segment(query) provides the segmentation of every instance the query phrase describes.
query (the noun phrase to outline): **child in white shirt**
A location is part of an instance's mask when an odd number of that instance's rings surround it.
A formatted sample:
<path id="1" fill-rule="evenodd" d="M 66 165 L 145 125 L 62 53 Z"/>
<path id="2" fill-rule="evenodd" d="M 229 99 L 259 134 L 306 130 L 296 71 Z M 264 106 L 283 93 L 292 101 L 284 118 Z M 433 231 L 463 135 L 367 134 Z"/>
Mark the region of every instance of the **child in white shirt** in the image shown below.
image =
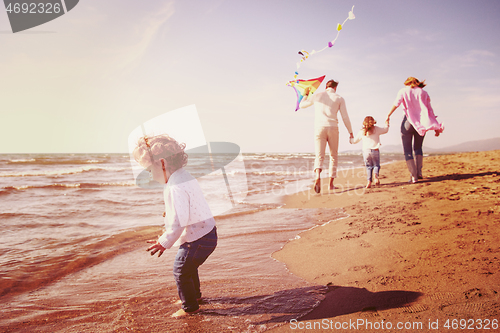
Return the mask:
<path id="1" fill-rule="evenodd" d="M 363 144 L 362 150 L 363 152 L 363 157 L 367 172 L 367 183 L 366 188 L 371 188 L 373 178 L 375 186 L 380 184 L 379 178 L 380 162 L 380 157 L 379 148 L 381 144 L 380 139 L 380 135 L 388 132 L 389 128 L 389 123 L 387 120 L 383 129 L 382 127 L 375 126 L 376 122 L 373 117 L 368 116 L 364 119 L 362 128 L 354 138 L 350 140 L 350 144 L 355 144 L 362 140 Z"/>
<path id="2" fill-rule="evenodd" d="M 203 264 L 217 246 L 217 234 L 215 221 L 201 189 L 196 179 L 182 168 L 187 165 L 188 155 L 184 152 L 186 144 L 181 144 L 164 133 L 159 135 L 140 138 L 132 154 L 138 163 L 151 173 L 152 178 L 160 184 L 164 184 L 165 216 L 165 223 L 166 231 L 156 240 L 149 240 L 148 243 L 153 244 L 147 250 L 153 255 L 158 252 L 158 256 L 175 245 L 180 245 L 174 261 L 173 272 L 182 306 L 180 310 L 174 313 L 171 317 L 178 318 L 199 312 L 199 304 L 201 297 L 200 282 L 198 272 L 198 267 Z"/>

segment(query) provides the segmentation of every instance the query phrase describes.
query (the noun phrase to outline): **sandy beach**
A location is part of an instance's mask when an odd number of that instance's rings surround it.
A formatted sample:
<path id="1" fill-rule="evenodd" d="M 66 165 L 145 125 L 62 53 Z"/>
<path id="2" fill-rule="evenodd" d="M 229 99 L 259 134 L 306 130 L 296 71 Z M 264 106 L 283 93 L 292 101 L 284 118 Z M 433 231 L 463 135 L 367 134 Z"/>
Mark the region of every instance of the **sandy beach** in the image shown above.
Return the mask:
<path id="1" fill-rule="evenodd" d="M 403 332 L 414 331 L 450 331 L 464 329 L 500 331 L 500 200 L 500 150 L 425 157 L 423 171 L 424 179 L 416 184 L 408 184 L 409 174 L 403 161 L 381 166 L 381 186 L 364 190 L 364 171 L 353 169 L 340 175 L 336 182 L 337 190 L 329 191 L 324 180 L 322 193 L 304 192 L 285 198 L 287 208 L 342 207 L 350 217 L 334 221 L 301 234 L 299 239 L 287 243 L 282 250 L 274 253 L 273 257 L 284 263 L 292 273 L 312 283 L 328 286 L 329 290 L 321 304 L 305 316 L 273 330 L 278 332 L 322 330 Z"/>
<path id="2" fill-rule="evenodd" d="M 104 245 L 100 242 L 79 248 L 81 260 L 62 260 L 67 275 L 22 294 L 2 298 L 0 305 L 0 332 L 187 332 L 334 331 L 382 331 L 387 332 L 458 331 L 462 328 L 498 332 L 500 313 L 499 279 L 500 261 L 500 204 L 498 198 L 500 182 L 500 151 L 425 157 L 424 162 L 424 180 L 416 184 L 408 184 L 409 174 L 403 161 L 382 165 L 381 186 L 367 189 L 364 169 L 340 169 L 335 191 L 329 191 L 324 180 L 321 195 L 309 190 L 283 197 L 284 204 L 216 219 L 220 236 L 218 248 L 201 269 L 205 301 L 199 314 L 182 320 L 172 320 L 169 315 L 178 309 L 176 290 L 170 271 L 175 250 L 165 253 L 161 260 L 146 254 L 144 240 L 153 238 L 162 231 L 160 226 L 140 228 L 115 234 Z"/>

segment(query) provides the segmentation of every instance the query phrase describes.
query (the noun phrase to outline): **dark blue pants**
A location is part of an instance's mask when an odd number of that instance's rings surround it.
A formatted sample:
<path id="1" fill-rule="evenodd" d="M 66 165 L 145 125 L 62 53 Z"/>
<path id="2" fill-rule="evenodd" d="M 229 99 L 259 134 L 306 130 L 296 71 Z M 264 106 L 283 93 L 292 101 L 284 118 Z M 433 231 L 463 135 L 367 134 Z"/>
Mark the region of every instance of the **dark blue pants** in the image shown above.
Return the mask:
<path id="1" fill-rule="evenodd" d="M 186 242 L 180 246 L 174 262 L 173 269 L 174 276 L 177 286 L 179 296 L 182 303 L 182 308 L 187 312 L 198 311 L 199 307 L 197 299 L 201 298 L 200 283 L 198 272 L 198 267 L 204 263 L 211 253 L 215 250 L 217 243 L 217 236 L 216 227 L 214 227 L 211 232 L 199 239 L 193 242 Z"/>
<path id="2" fill-rule="evenodd" d="M 422 148 L 425 135 L 421 137 L 418 133 L 407 119 L 406 115 L 402 121 L 401 128 L 401 134 L 405 160 L 413 160 L 413 151 L 417 155 L 423 155 L 423 151 Z"/>
<path id="3" fill-rule="evenodd" d="M 367 179 L 368 181 L 372 181 L 372 176 L 373 172 L 378 178 L 380 167 L 380 154 L 378 149 L 370 149 L 366 150 L 363 150 L 363 157 L 366 169 L 367 175 Z"/>

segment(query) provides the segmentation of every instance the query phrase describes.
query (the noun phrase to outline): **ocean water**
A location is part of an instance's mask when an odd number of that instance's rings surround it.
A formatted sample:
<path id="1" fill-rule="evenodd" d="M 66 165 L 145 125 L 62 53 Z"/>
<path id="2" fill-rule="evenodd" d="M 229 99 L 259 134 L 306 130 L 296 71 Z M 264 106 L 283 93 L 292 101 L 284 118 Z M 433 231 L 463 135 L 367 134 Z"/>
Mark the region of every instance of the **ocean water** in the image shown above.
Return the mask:
<path id="1" fill-rule="evenodd" d="M 162 190 L 158 188 L 142 188 L 136 185 L 128 154 L 0 154 L 0 222 L 2 229 L 0 246 L 0 328 L 30 327 L 36 324 L 40 331 L 63 332 L 80 331 L 92 322 L 101 331 L 114 331 L 131 327 L 141 328 L 169 327 L 172 332 L 185 330 L 178 322 L 169 321 L 168 316 L 153 316 L 136 320 L 134 326 L 127 320 L 112 320 L 125 303 L 135 299 L 135 318 L 146 311 L 138 305 L 151 308 L 150 300 L 159 298 L 176 301 L 176 291 L 171 271 L 171 264 L 176 251 L 172 248 L 160 258 L 152 258 L 145 252 L 147 239 L 154 239 L 162 232 L 164 208 Z M 287 209 L 280 204 L 280 197 L 310 188 L 312 183 L 314 154 L 244 154 L 237 165 L 225 170 L 226 184 L 221 183 L 221 170 L 208 175 L 203 170 L 206 158 L 190 155 L 188 169 L 199 181 L 209 202 L 217 213 L 219 247 L 200 270 L 209 301 L 204 312 L 209 317 L 196 323 L 197 330 L 212 327 L 233 327 L 235 331 L 256 331 L 305 313 L 320 300 L 321 288 L 310 285 L 289 274 L 283 265 L 269 256 L 302 231 L 345 216 L 341 209 L 307 210 Z M 362 167 L 362 156 L 353 155 L 339 155 L 339 169 Z M 382 163 L 402 159 L 402 155 L 383 155 Z M 168 305 L 174 311 L 178 306 Z"/>

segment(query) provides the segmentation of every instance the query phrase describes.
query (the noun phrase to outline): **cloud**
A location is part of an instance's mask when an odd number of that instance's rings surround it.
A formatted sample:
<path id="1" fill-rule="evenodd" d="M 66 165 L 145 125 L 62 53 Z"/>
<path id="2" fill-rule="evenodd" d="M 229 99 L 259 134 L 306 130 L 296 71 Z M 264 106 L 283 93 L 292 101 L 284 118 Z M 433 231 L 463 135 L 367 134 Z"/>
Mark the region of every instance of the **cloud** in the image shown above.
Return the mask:
<path id="1" fill-rule="evenodd" d="M 142 58 L 142 57 L 146 52 L 153 41 L 158 32 L 162 27 L 175 13 L 174 2 L 168 2 L 158 9 L 157 13 L 151 13 L 142 19 L 136 24 L 130 37 L 136 41 L 130 45 L 126 45 L 125 47 L 118 48 L 117 55 L 117 59 L 116 68 L 121 69 L 129 67 Z"/>
<path id="2" fill-rule="evenodd" d="M 467 105 L 469 105 L 477 112 L 482 112 L 490 110 L 498 111 L 500 108 L 500 96 L 498 93 L 498 87 L 500 83 L 500 79 L 495 79 L 491 80 L 486 80 L 482 81 L 475 86 L 466 87 L 464 93 L 467 97 L 466 98 Z"/>
<path id="3" fill-rule="evenodd" d="M 438 32 L 431 32 L 426 30 L 416 29 L 409 29 L 404 31 L 398 32 L 393 32 L 383 35 L 378 35 L 372 40 L 370 44 L 370 48 L 385 46 L 398 48 L 408 48 L 412 49 L 417 46 L 423 43 L 438 42 L 443 40 L 442 33 Z"/>
<path id="4" fill-rule="evenodd" d="M 459 54 L 455 54 L 449 58 L 444 59 L 440 64 L 441 70 L 450 71 L 455 71 L 459 68 L 463 69 L 487 66 L 497 66 L 495 61 L 496 55 L 490 51 L 482 49 L 473 49 Z"/>
<path id="5" fill-rule="evenodd" d="M 495 54 L 487 50 L 470 50 L 462 55 L 456 57 L 455 61 L 459 67 L 475 67 L 487 65 L 488 66 L 492 66 L 496 64 L 493 60 Z"/>

